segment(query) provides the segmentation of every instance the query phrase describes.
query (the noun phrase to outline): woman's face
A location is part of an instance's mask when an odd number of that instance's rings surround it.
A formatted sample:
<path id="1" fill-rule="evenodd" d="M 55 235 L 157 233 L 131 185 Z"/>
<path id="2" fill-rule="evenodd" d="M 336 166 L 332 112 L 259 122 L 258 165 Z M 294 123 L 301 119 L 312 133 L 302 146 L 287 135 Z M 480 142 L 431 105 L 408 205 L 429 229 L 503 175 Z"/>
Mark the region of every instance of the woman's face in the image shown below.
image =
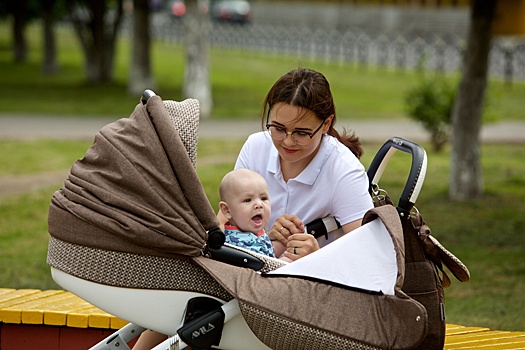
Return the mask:
<path id="1" fill-rule="evenodd" d="M 299 167 L 301 171 L 307 166 L 314 157 L 319 147 L 323 134 L 327 132 L 331 124 L 332 117 L 328 118 L 324 122 L 312 112 L 299 107 L 283 103 L 276 103 L 271 109 L 269 115 L 269 123 L 290 132 L 297 131 L 306 132 L 310 134 L 318 130 L 311 139 L 308 137 L 308 143 L 304 145 L 300 145 L 296 143 L 290 134 L 287 134 L 283 140 L 275 140 L 273 137 L 272 140 L 279 153 L 281 160 L 291 165 Z"/>

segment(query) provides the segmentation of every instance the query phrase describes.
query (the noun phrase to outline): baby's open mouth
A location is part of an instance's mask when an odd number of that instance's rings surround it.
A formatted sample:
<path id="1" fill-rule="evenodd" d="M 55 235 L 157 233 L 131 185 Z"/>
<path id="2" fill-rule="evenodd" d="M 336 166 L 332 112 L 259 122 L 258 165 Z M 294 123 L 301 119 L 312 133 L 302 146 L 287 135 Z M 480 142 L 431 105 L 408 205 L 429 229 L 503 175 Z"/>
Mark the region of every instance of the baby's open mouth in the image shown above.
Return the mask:
<path id="1" fill-rule="evenodd" d="M 254 216 L 253 215 L 252 219 L 251 219 L 254 224 L 254 225 L 259 226 L 262 224 L 263 219 L 262 215 L 258 214 Z"/>

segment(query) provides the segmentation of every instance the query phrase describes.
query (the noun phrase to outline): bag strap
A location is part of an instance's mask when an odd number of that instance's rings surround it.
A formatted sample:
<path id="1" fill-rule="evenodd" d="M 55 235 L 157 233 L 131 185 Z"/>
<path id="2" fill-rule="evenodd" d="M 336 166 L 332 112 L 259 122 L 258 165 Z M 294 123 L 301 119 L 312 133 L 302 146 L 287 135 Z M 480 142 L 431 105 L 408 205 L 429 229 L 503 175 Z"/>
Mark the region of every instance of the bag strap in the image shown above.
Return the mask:
<path id="1" fill-rule="evenodd" d="M 453 254 L 444 247 L 440 243 L 436 238 L 431 235 L 431 230 L 425 223 L 423 219 L 419 213 L 412 213 L 410 217 L 411 223 L 416 231 L 421 242 L 424 252 L 428 259 L 432 261 L 441 271 L 443 275 L 443 288 L 449 287 L 451 283 L 450 279 L 444 270 L 443 265 L 461 282 L 468 282 L 470 278 L 470 273 L 467 267 Z"/>

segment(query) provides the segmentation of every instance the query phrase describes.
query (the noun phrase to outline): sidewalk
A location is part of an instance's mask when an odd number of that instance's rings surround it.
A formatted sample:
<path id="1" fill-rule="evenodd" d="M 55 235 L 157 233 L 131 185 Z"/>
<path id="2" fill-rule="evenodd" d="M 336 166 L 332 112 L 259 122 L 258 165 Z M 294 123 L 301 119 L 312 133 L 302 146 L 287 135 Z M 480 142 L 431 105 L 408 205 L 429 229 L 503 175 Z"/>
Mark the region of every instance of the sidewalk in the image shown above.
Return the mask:
<path id="1" fill-rule="evenodd" d="M 0 139 L 12 138 L 19 139 L 48 138 L 61 139 L 74 139 L 83 138 L 92 139 L 101 127 L 116 120 L 116 118 L 92 118 L 41 116 L 10 116 L 0 114 Z M 383 142 L 393 136 L 402 137 L 417 142 L 428 141 L 429 137 L 427 132 L 418 124 L 410 120 L 396 121 L 338 121 L 337 125 L 355 131 L 360 138 L 362 142 Z M 244 139 L 250 134 L 261 130 L 260 120 L 201 120 L 199 130 L 199 138 L 219 138 L 227 136 L 229 138 Z M 525 122 L 500 122 L 486 125 L 482 128 L 481 139 L 483 143 L 495 143 L 499 142 L 512 143 L 525 143 Z"/>

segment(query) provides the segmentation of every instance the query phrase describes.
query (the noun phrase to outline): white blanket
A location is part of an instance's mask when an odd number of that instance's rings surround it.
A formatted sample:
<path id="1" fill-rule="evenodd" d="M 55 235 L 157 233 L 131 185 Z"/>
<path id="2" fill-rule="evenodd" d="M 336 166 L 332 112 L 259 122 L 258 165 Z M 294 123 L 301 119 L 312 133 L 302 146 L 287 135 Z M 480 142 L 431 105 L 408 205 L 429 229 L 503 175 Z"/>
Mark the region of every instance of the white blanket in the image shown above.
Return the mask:
<path id="1" fill-rule="evenodd" d="M 379 218 L 354 230 L 319 250 L 309 255 L 275 270 L 269 273 L 278 274 L 313 277 L 313 278 L 330 281 L 352 287 L 393 295 L 398 271 L 394 246 L 391 238 L 384 224 Z"/>

